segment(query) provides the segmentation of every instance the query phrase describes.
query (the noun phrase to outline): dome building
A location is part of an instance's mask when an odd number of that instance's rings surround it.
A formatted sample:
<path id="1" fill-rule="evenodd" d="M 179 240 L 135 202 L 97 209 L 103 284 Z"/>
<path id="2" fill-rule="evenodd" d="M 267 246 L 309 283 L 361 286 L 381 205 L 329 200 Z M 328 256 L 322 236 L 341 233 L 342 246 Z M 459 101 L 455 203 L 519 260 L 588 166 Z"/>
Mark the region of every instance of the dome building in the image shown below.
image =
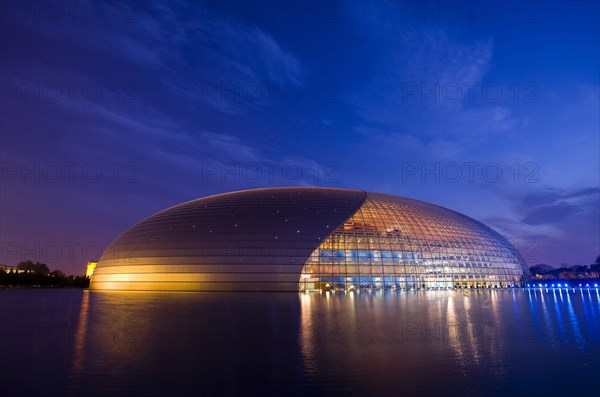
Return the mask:
<path id="1" fill-rule="evenodd" d="M 448 209 L 413 199 L 365 191 L 332 188 L 290 187 L 249 190 L 215 195 L 186 202 L 156 213 L 131 227 L 109 245 L 98 262 L 91 279 L 91 289 L 103 290 L 194 291 L 279 291 L 354 290 L 358 289 L 387 290 L 465 288 L 503 288 L 523 285 L 525 262 L 516 249 L 501 235 L 478 221 Z"/>

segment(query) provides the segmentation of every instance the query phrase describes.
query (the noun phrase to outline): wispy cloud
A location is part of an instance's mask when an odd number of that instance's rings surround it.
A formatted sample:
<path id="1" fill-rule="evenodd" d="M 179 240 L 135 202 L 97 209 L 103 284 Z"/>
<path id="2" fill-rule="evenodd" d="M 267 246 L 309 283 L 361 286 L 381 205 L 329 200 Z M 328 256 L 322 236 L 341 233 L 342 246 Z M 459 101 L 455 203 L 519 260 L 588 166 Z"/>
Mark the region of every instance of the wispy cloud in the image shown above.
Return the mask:
<path id="1" fill-rule="evenodd" d="M 406 142 L 406 135 L 414 135 L 416 139 L 435 140 L 452 140 L 466 146 L 475 145 L 496 134 L 507 133 L 521 126 L 522 122 L 515 117 L 509 107 L 483 100 L 477 90 L 482 85 L 486 75 L 492 66 L 494 43 L 492 37 L 476 38 L 466 38 L 448 26 L 428 24 L 416 26 L 398 23 L 401 19 L 399 6 L 394 3 L 382 2 L 374 6 L 357 5 L 353 7 L 356 22 L 377 46 L 383 49 L 375 55 L 377 63 L 364 91 L 356 94 L 352 101 L 366 123 L 375 123 L 386 126 L 386 136 L 389 141 L 395 136 L 399 142 Z"/>
<path id="2" fill-rule="evenodd" d="M 303 86 L 304 70 L 298 58 L 282 48 L 272 36 L 255 26 L 239 24 L 234 25 L 219 19 L 211 19 L 204 23 L 188 27 L 183 35 L 182 51 L 197 49 L 200 53 L 193 55 L 184 53 L 185 65 L 169 65 L 170 74 L 165 78 L 165 84 L 170 88 L 172 93 L 200 105 L 208 105 L 224 113 L 231 114 L 241 113 L 245 110 L 267 105 L 272 102 L 274 87 L 290 85 L 299 88 Z"/>
<path id="3" fill-rule="evenodd" d="M 577 257 L 580 252 L 588 252 L 594 247 L 598 248 L 598 220 L 600 216 L 600 189 L 596 187 L 575 187 L 566 189 L 544 186 L 528 186 L 523 193 L 518 190 L 503 188 L 496 193 L 504 195 L 507 203 L 512 203 L 513 213 L 502 216 L 489 216 L 484 221 L 495 227 L 518 245 L 527 246 L 530 254 L 536 253 L 529 258 L 531 264 L 543 261 L 552 265 L 557 265 L 561 262 L 567 262 L 569 257 Z"/>
<path id="4" fill-rule="evenodd" d="M 207 106 L 227 114 L 241 113 L 244 109 L 270 104 L 269 91 L 273 85 L 302 87 L 305 76 L 304 66 L 299 58 L 286 49 L 269 33 L 255 25 L 225 19 L 218 15 L 210 15 L 210 6 L 176 3 L 149 3 L 123 4 L 118 7 L 120 14 L 113 16 L 116 12 L 114 6 L 100 1 L 96 6 L 100 15 L 105 16 L 84 24 L 77 21 L 71 24 L 61 24 L 46 20 L 35 23 L 23 24 L 22 18 L 16 18 L 12 21 L 75 47 L 100 54 L 107 62 L 114 61 L 127 62 L 138 68 L 142 66 L 153 79 L 153 83 L 162 85 L 172 94 L 195 106 Z"/>

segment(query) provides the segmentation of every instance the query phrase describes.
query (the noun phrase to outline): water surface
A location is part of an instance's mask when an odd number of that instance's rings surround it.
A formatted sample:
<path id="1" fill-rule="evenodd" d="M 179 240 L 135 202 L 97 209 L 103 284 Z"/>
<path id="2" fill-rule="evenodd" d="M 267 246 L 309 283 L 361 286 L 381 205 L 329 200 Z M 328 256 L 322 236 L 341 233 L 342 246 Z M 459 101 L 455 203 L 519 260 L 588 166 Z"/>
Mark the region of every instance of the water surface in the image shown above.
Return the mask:
<path id="1" fill-rule="evenodd" d="M 474 396 L 483 395 L 570 395 L 595 390 L 600 369 L 600 297 L 597 290 L 491 290 L 466 293 L 456 291 L 341 294 L 245 293 L 139 293 L 60 290 L 0 290 L 0 383 L 4 396 L 23 395 L 113 395 L 260 396 L 303 395 L 438 395 Z"/>

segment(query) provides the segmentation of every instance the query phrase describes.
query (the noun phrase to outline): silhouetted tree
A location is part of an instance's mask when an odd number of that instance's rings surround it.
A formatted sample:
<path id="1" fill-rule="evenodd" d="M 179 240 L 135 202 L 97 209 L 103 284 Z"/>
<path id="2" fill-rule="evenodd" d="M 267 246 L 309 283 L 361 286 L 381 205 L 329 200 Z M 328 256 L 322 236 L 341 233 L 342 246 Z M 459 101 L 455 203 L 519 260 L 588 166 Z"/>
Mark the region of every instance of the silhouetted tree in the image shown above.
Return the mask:
<path id="1" fill-rule="evenodd" d="M 55 270 L 49 273 L 47 265 L 38 262 L 34 263 L 30 261 L 25 261 L 18 264 L 17 269 L 21 270 L 20 272 L 12 269 L 7 272 L 0 269 L 0 286 L 31 287 L 70 287 L 85 288 L 89 287 L 89 278 L 85 276 L 76 276 L 72 275 L 68 276 L 61 270 Z"/>
<path id="2" fill-rule="evenodd" d="M 60 270 L 57 269 L 49 273 L 50 276 L 57 278 L 65 278 L 66 276 L 66 274 Z"/>
<path id="3" fill-rule="evenodd" d="M 20 262 L 17 266 L 18 271 L 19 270 L 23 270 L 32 271 L 35 273 L 40 274 L 44 274 L 44 275 L 49 273 L 49 269 L 47 265 L 43 263 L 38 262 L 34 263 L 30 260 L 26 261 Z"/>
<path id="4" fill-rule="evenodd" d="M 595 272 L 599 272 L 600 274 L 600 255 L 599 255 L 594 263 L 590 265 L 590 271 Z"/>

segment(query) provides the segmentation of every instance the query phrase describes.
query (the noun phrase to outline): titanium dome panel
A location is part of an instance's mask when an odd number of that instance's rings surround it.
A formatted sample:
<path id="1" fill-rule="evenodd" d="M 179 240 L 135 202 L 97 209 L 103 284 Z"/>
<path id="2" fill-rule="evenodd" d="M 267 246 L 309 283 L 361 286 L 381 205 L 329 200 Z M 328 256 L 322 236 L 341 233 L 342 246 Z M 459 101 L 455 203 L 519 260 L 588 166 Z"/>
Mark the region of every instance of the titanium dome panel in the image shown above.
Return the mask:
<path id="1" fill-rule="evenodd" d="M 490 228 L 466 216 L 438 206 L 406 198 L 355 190 L 316 188 L 274 188 L 228 193 L 190 201 L 159 212 L 131 227 L 111 244 L 101 257 L 91 281 L 91 288 L 114 290 L 245 291 L 286 291 L 359 288 L 382 290 L 471 287 L 505 287 L 523 284 L 525 262 L 511 244 Z"/>
<path id="2" fill-rule="evenodd" d="M 313 250 L 339 225 L 360 207 L 366 196 L 364 191 L 326 188 L 275 188 L 251 190 L 222 194 L 195 200 L 166 209 L 147 218 L 127 230 L 108 247 L 100 259 L 91 280 L 91 289 L 122 290 L 235 291 L 297 291 L 302 267 Z"/>
<path id="3" fill-rule="evenodd" d="M 475 287 L 479 288 L 519 286 L 523 283 L 525 262 L 516 249 L 500 235 L 485 225 L 459 213 L 431 204 L 407 198 L 368 192 L 366 200 L 360 209 L 329 235 L 308 259 L 301 275 L 300 290 L 355 289 L 395 290 L 403 289 Z"/>

